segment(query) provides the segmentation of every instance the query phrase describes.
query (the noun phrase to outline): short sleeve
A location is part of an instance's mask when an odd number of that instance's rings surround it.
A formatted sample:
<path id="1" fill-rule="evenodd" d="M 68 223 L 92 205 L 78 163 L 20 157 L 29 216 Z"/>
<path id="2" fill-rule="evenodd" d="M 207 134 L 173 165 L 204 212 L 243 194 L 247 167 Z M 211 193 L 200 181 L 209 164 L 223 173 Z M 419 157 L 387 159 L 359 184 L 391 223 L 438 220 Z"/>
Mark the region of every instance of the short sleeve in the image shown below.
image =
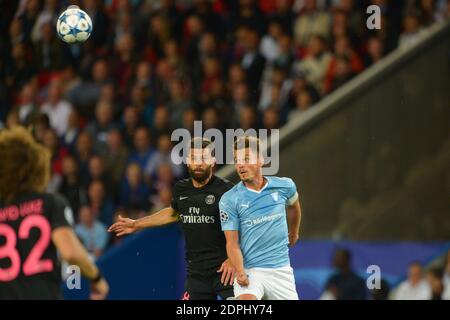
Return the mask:
<path id="1" fill-rule="evenodd" d="M 219 203 L 219 207 L 221 224 L 222 230 L 225 231 L 239 230 L 239 217 L 233 200 L 229 194 L 225 194 L 221 199 Z"/>
<path id="2" fill-rule="evenodd" d="M 289 178 L 284 178 L 286 184 L 285 188 L 286 202 L 287 205 L 291 205 L 295 203 L 297 200 L 298 199 L 298 195 L 297 188 L 293 180 Z"/>
<path id="3" fill-rule="evenodd" d="M 74 223 L 73 212 L 68 203 L 62 196 L 58 195 L 53 195 L 53 203 L 50 216 L 50 222 L 52 230 L 54 230 L 60 227 L 72 227 Z"/>

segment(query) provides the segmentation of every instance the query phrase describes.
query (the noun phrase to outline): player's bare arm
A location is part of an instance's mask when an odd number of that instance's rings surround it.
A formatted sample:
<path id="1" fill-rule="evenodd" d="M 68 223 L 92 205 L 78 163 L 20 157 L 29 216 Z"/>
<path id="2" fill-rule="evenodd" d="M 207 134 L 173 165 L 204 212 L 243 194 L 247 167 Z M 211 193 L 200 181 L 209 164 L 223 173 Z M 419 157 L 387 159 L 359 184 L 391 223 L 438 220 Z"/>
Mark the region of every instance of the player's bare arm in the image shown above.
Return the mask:
<path id="1" fill-rule="evenodd" d="M 220 268 L 217 272 L 219 273 L 222 272 L 221 281 L 222 284 L 227 285 L 227 284 L 232 285 L 234 281 L 236 270 L 230 259 L 228 257 L 222 264 Z"/>
<path id="2" fill-rule="evenodd" d="M 52 234 L 52 240 L 64 260 L 70 264 L 77 265 L 80 269 L 82 274 L 91 281 L 91 299 L 96 300 L 105 299 L 109 291 L 109 288 L 106 280 L 101 277 L 100 272 L 96 265 L 91 261 L 87 252 L 82 245 L 73 231 L 70 227 L 61 227 L 54 230 Z"/>
<path id="3" fill-rule="evenodd" d="M 155 213 L 145 217 L 138 219 L 134 220 L 129 218 L 124 218 L 119 215 L 118 221 L 109 227 L 108 232 L 116 233 L 116 236 L 120 236 L 133 233 L 144 229 L 156 227 L 173 223 L 178 222 L 180 218 L 178 213 L 171 207 L 167 207 Z"/>
<path id="4" fill-rule="evenodd" d="M 239 243 L 239 231 L 233 230 L 228 231 L 224 231 L 226 239 L 226 250 L 229 258 L 236 269 L 236 278 L 238 283 L 243 286 L 248 286 L 249 281 L 244 269 L 244 265 L 242 252 Z"/>
<path id="5" fill-rule="evenodd" d="M 301 221 L 301 208 L 300 203 L 298 198 L 292 205 L 288 206 L 287 215 L 288 228 L 289 238 L 289 244 L 290 246 L 294 246 L 298 240 L 299 238 L 299 233 Z"/>

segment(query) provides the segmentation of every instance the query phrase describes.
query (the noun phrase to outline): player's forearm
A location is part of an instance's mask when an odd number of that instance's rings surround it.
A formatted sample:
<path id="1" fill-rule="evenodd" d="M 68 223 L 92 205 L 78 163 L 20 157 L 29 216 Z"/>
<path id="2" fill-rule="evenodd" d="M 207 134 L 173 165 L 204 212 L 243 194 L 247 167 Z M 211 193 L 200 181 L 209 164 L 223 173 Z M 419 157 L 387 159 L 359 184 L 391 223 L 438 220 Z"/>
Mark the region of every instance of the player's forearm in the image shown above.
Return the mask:
<path id="1" fill-rule="evenodd" d="M 227 242 L 226 248 L 227 254 L 233 266 L 235 267 L 237 274 L 244 272 L 244 265 L 242 252 L 238 244 L 228 244 Z"/>
<path id="2" fill-rule="evenodd" d="M 288 229 L 290 234 L 299 232 L 301 221 L 301 207 L 298 199 L 293 205 L 288 207 Z"/>
<path id="3" fill-rule="evenodd" d="M 139 230 L 156 227 L 176 222 L 179 220 L 179 216 L 173 208 L 169 207 L 161 210 L 153 214 L 136 220 L 135 223 L 135 229 Z"/>

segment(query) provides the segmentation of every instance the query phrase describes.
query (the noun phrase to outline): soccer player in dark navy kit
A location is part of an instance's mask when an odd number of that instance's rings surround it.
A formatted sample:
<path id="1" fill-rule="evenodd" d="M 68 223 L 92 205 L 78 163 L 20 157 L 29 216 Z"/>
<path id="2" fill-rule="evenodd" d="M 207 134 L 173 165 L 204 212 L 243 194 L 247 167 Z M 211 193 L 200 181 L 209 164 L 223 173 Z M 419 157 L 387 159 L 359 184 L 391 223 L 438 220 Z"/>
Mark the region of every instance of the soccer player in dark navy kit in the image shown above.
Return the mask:
<path id="1" fill-rule="evenodd" d="M 34 141 L 32 136 L 25 128 L 18 127 L 13 129 L 0 131 L 0 300 L 9 299 L 43 299 L 50 300 L 63 298 L 60 291 L 61 285 L 61 268 L 57 253 L 70 264 L 78 266 L 82 274 L 91 280 L 91 299 L 104 299 L 109 291 L 108 285 L 101 275 L 97 267 L 91 261 L 87 252 L 83 247 L 72 229 L 72 213 L 66 201 L 62 197 L 42 192 L 48 183 L 50 170 L 50 154 L 48 150 Z"/>
<path id="2" fill-rule="evenodd" d="M 191 142 L 187 160 L 188 171 L 191 177 L 177 182 L 174 187 L 171 206 L 163 209 L 154 214 L 136 220 L 120 217 L 118 221 L 109 228 L 109 232 L 114 232 L 119 236 L 135 232 L 143 229 L 155 227 L 181 221 L 186 243 L 186 256 L 188 268 L 187 277 L 185 285 L 186 290 L 183 299 L 196 300 L 215 300 L 219 296 L 224 299 L 234 296 L 233 292 L 234 268 L 227 257 L 225 236 L 221 229 L 218 204 L 222 195 L 233 187 L 232 183 L 214 175 L 213 170 L 215 160 L 211 141 L 200 138 L 194 138 Z"/>

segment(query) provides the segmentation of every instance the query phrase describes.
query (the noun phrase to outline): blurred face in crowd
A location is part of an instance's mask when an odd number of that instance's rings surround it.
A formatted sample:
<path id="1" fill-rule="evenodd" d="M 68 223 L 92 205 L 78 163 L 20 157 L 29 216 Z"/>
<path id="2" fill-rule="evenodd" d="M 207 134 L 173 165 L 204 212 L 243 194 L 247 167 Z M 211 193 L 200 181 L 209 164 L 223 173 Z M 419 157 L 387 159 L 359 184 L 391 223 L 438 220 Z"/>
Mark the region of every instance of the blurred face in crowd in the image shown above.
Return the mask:
<path id="1" fill-rule="evenodd" d="M 297 95 L 296 100 L 296 106 L 298 110 L 303 111 L 307 110 L 312 104 L 312 100 L 311 96 L 308 91 L 304 90 L 303 90 Z"/>
<path id="2" fill-rule="evenodd" d="M 56 104 L 60 101 L 61 97 L 61 88 L 59 82 L 55 81 L 53 81 L 50 86 L 49 88 L 48 95 L 48 99 L 51 105 L 55 105 Z"/>
<path id="3" fill-rule="evenodd" d="M 193 179 L 200 183 L 202 183 L 208 179 L 212 174 L 212 170 L 215 164 L 215 159 L 210 151 L 212 151 L 210 147 L 207 147 L 202 149 L 200 144 L 200 148 L 190 148 L 188 155 L 187 162 L 187 166 L 189 174 Z"/>
<path id="4" fill-rule="evenodd" d="M 88 192 L 89 198 L 90 199 L 92 203 L 97 204 L 97 205 L 102 203 L 105 195 L 104 186 L 102 182 L 100 181 L 93 181 L 89 186 Z"/>
<path id="5" fill-rule="evenodd" d="M 25 46 L 23 42 L 22 42 L 14 45 L 12 49 L 12 58 L 17 61 L 23 60 L 25 57 Z"/>
<path id="6" fill-rule="evenodd" d="M 17 19 L 15 19 L 11 22 L 10 26 L 9 31 L 10 38 L 14 38 L 20 36 L 22 33 L 22 25 L 21 20 Z"/>
<path id="7" fill-rule="evenodd" d="M 266 110 L 263 115 L 263 123 L 265 128 L 270 130 L 271 129 L 278 129 L 280 125 L 279 124 L 279 113 L 274 108 L 270 108 Z"/>
<path id="8" fill-rule="evenodd" d="M 134 145 L 137 151 L 140 152 L 146 152 L 150 147 L 150 138 L 148 130 L 144 128 L 140 128 L 135 132 L 134 141 Z"/>
<path id="9" fill-rule="evenodd" d="M 106 80 L 108 77 L 108 68 L 106 63 L 104 60 L 100 60 L 95 62 L 92 71 L 92 76 L 95 82 L 102 82 Z"/>
<path id="10" fill-rule="evenodd" d="M 169 135 L 163 134 L 158 139 L 158 150 L 163 153 L 167 154 L 171 152 L 172 143 Z"/>
<path id="11" fill-rule="evenodd" d="M 146 61 L 141 61 L 138 65 L 136 71 L 136 76 L 138 80 L 147 81 L 150 79 L 152 71 L 150 63 L 149 63 Z"/>
<path id="12" fill-rule="evenodd" d="M 276 40 L 280 38 L 283 33 L 283 31 L 281 25 L 277 22 L 272 22 L 269 24 L 268 33 L 272 38 Z"/>
<path id="13" fill-rule="evenodd" d="M 247 101 L 248 97 L 248 89 L 246 84 L 244 83 L 240 83 L 236 85 L 233 91 L 233 100 L 236 102 L 243 102 Z"/>
<path id="14" fill-rule="evenodd" d="M 233 64 L 229 69 L 229 80 L 231 84 L 235 84 L 240 83 L 245 81 L 245 72 L 241 66 L 236 64 Z"/>
<path id="15" fill-rule="evenodd" d="M 203 25 L 200 19 L 196 15 L 192 15 L 188 17 L 187 22 L 187 27 L 190 33 L 190 34 L 195 35 L 200 34 L 203 29 Z"/>
<path id="16" fill-rule="evenodd" d="M 29 84 L 24 85 L 21 91 L 20 97 L 22 105 L 23 104 L 28 104 L 33 103 L 35 98 L 36 92 L 35 88 L 31 83 L 27 83 Z"/>
<path id="17" fill-rule="evenodd" d="M 409 15 L 405 17 L 403 25 L 404 27 L 404 31 L 407 33 L 412 33 L 416 32 L 419 28 L 419 23 L 418 18 L 412 15 Z"/>
<path id="18" fill-rule="evenodd" d="M 219 124 L 219 120 L 217 112 L 214 108 L 207 108 L 203 113 L 202 119 L 203 123 L 205 129 L 213 128 L 217 128 Z"/>
<path id="19" fill-rule="evenodd" d="M 171 201 L 172 195 L 171 189 L 167 187 L 164 187 L 160 189 L 158 193 L 159 198 L 162 203 L 163 206 L 167 207 L 171 205 Z"/>
<path id="20" fill-rule="evenodd" d="M 130 106 L 126 108 L 124 112 L 124 122 L 127 128 L 135 128 L 139 121 L 139 112 L 136 107 L 135 107 Z"/>
<path id="21" fill-rule="evenodd" d="M 246 106 L 246 107 L 240 109 L 240 128 L 246 130 L 250 128 L 254 127 L 255 122 L 256 120 L 256 116 L 254 111 L 252 107 Z"/>
<path id="22" fill-rule="evenodd" d="M 200 51 L 204 54 L 208 55 L 212 55 L 216 52 L 217 48 L 217 44 L 215 40 L 214 36 L 212 33 L 206 32 L 208 33 L 203 34 L 200 41 Z"/>
<path id="23" fill-rule="evenodd" d="M 88 133 L 84 132 L 81 132 L 78 137 L 76 147 L 77 145 L 77 151 L 81 154 L 87 154 L 91 152 L 92 148 L 92 140 Z"/>
<path id="24" fill-rule="evenodd" d="M 368 52 L 371 58 L 375 61 L 376 61 L 382 58 L 383 57 L 384 47 L 383 43 L 379 38 L 373 37 L 369 39 L 368 44 Z"/>
<path id="25" fill-rule="evenodd" d="M 174 40 L 168 40 L 164 45 L 164 52 L 167 58 L 168 57 L 177 57 L 179 54 L 179 50 L 177 42 Z"/>
<path id="26" fill-rule="evenodd" d="M 57 151 L 58 149 L 58 139 L 56 134 L 54 130 L 51 129 L 47 129 L 43 137 L 43 143 L 54 155 Z"/>
<path id="27" fill-rule="evenodd" d="M 170 185 L 172 183 L 173 179 L 173 173 L 170 164 L 166 163 L 161 163 L 157 169 L 157 180 L 161 183 L 166 185 Z"/>
<path id="28" fill-rule="evenodd" d="M 408 279 L 411 284 L 415 285 L 419 283 L 422 279 L 423 274 L 423 270 L 421 266 L 418 264 L 414 264 L 410 266 L 408 270 Z"/>
<path id="29" fill-rule="evenodd" d="M 88 206 L 84 206 L 80 208 L 79 213 L 79 217 L 81 224 L 82 224 L 88 227 L 92 226 L 94 219 L 92 211 L 90 207 Z"/>
<path id="30" fill-rule="evenodd" d="M 344 37 L 340 37 L 336 40 L 334 48 L 335 54 L 336 54 L 340 55 L 349 53 L 351 49 L 349 40 L 348 38 L 343 36 Z"/>
<path id="31" fill-rule="evenodd" d="M 321 38 L 314 36 L 310 38 L 308 49 L 309 47 L 309 52 L 312 56 L 316 56 L 320 54 L 324 51 L 324 44 Z"/>
<path id="32" fill-rule="evenodd" d="M 181 81 L 177 79 L 175 79 L 169 83 L 169 88 L 170 92 L 171 100 L 176 101 L 180 100 L 184 98 L 184 94 L 183 85 Z"/>
<path id="33" fill-rule="evenodd" d="M 317 6 L 316 1 L 317 0 L 305 0 L 304 2 L 304 6 L 305 10 L 310 11 L 315 10 Z"/>
<path id="34" fill-rule="evenodd" d="M 106 102 L 113 103 L 115 97 L 114 86 L 111 84 L 103 84 L 101 88 L 100 98 L 99 100 Z"/>
<path id="35" fill-rule="evenodd" d="M 206 77 L 210 76 L 214 76 L 219 74 L 220 72 L 220 64 L 218 60 L 214 58 L 209 58 L 205 60 L 203 64 L 203 70 L 204 74 Z"/>
<path id="36" fill-rule="evenodd" d="M 279 49 L 282 54 L 288 54 L 291 50 L 291 38 L 287 35 L 281 35 L 279 39 L 278 38 L 278 43 Z"/>
<path id="37" fill-rule="evenodd" d="M 94 156 L 90 158 L 89 163 L 89 172 L 91 176 L 91 178 L 96 179 L 97 179 L 101 178 L 104 173 L 104 164 L 102 158 L 98 156 Z"/>
<path id="38" fill-rule="evenodd" d="M 255 142 L 251 141 L 250 143 L 250 147 L 246 147 L 238 148 L 234 150 L 235 168 L 241 180 L 241 181 L 251 183 L 256 179 L 260 177 L 262 173 L 261 169 L 263 165 L 263 158 Z"/>
<path id="39" fill-rule="evenodd" d="M 133 188 L 137 188 L 140 184 L 142 180 L 142 172 L 140 166 L 137 164 L 130 164 L 127 169 L 127 170 L 126 174 L 129 185 Z"/>
<path id="40" fill-rule="evenodd" d="M 183 126 L 184 128 L 189 130 L 193 130 L 194 122 L 195 121 L 197 117 L 195 111 L 192 109 L 188 109 L 184 111 L 183 116 Z"/>
<path id="41" fill-rule="evenodd" d="M 115 129 L 108 131 L 107 143 L 110 151 L 118 151 L 122 145 L 122 137 L 120 131 L 116 129 Z"/>
<path id="42" fill-rule="evenodd" d="M 160 106 L 155 109 L 154 116 L 154 127 L 161 130 L 166 129 L 168 128 L 169 124 L 169 114 L 167 108 L 164 106 Z"/>
<path id="43" fill-rule="evenodd" d="M 64 158 L 62 164 L 62 171 L 64 176 L 75 176 L 78 172 L 78 166 L 76 161 L 75 158 L 71 157 L 72 156 L 68 156 Z"/>
<path id="44" fill-rule="evenodd" d="M 350 64 L 348 60 L 344 58 L 338 58 L 336 61 L 336 76 L 346 76 L 350 74 L 351 72 Z"/>
<path id="45" fill-rule="evenodd" d="M 100 101 L 97 105 L 96 110 L 96 116 L 97 120 L 100 125 L 105 126 L 109 124 L 113 119 L 113 110 L 111 105 L 107 102 Z"/>

